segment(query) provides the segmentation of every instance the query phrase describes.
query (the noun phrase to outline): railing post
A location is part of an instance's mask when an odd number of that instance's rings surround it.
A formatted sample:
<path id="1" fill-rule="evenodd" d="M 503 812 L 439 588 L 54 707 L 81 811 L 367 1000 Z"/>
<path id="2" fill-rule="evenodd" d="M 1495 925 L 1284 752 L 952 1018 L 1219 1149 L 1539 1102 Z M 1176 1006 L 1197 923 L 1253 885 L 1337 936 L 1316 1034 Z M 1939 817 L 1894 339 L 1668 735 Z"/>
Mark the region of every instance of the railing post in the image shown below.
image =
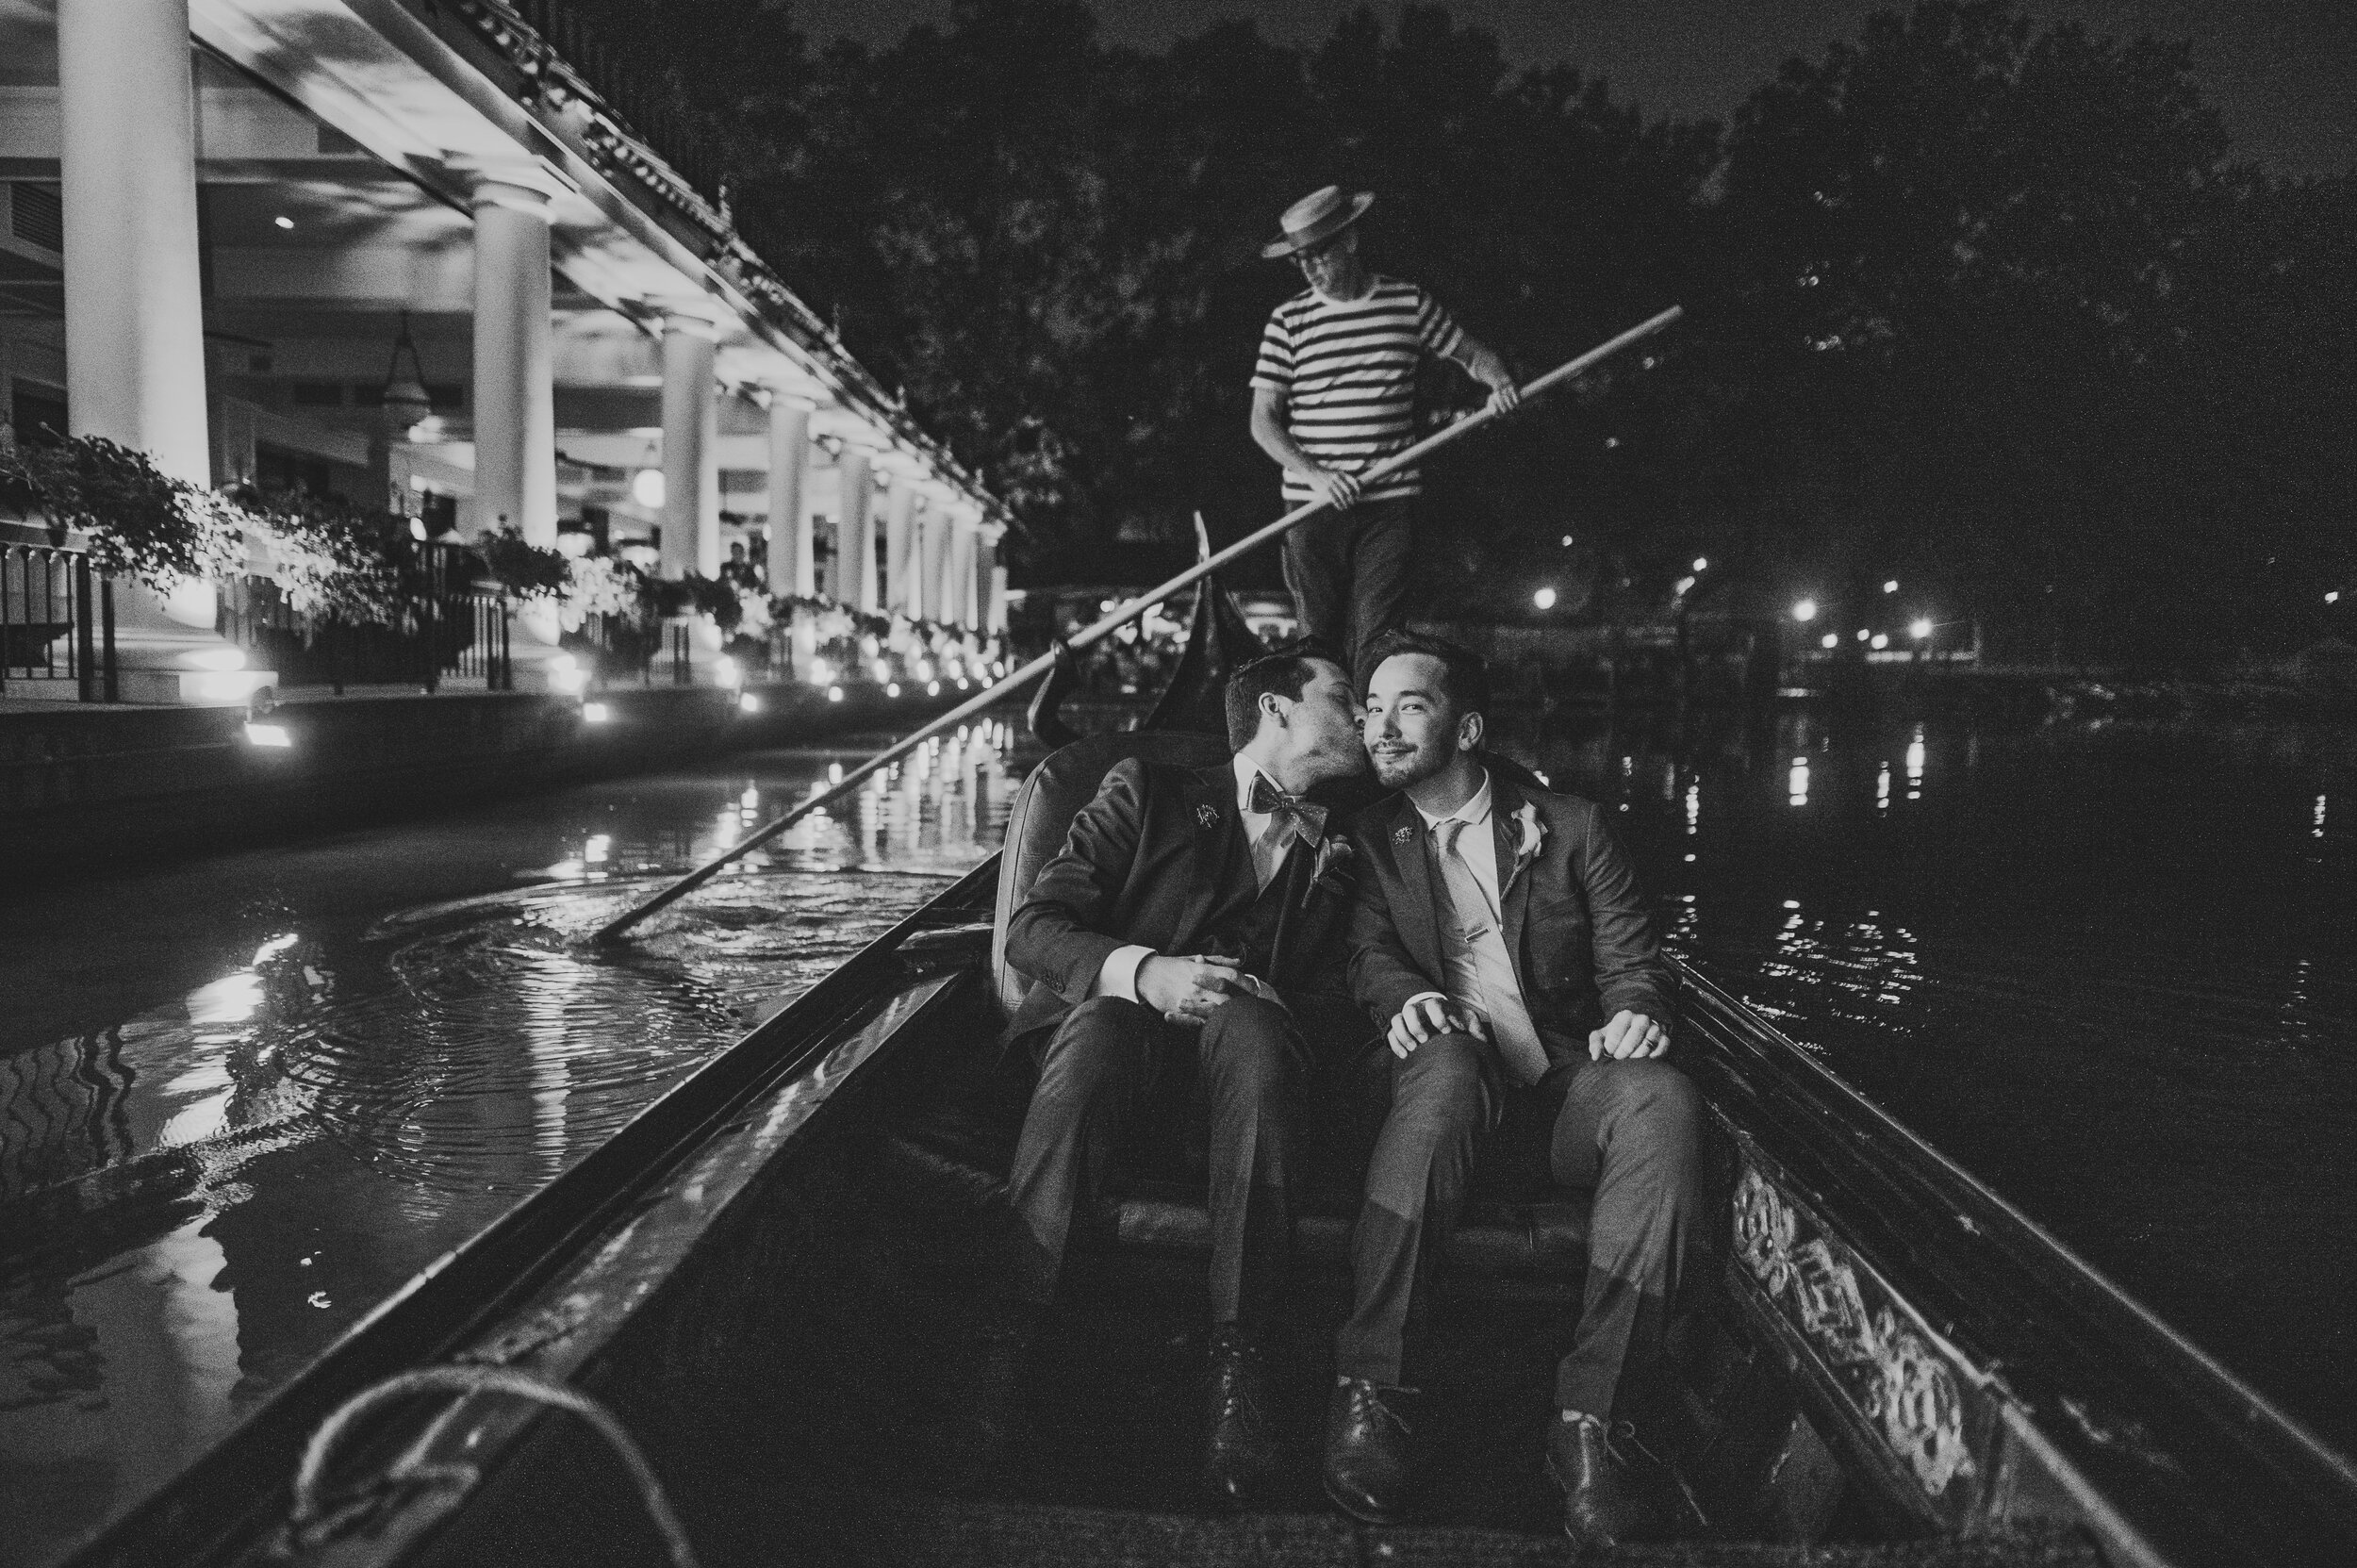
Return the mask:
<path id="1" fill-rule="evenodd" d="M 424 661 L 423 690 L 428 695 L 437 694 L 440 659 L 439 655 L 437 617 L 438 594 L 429 573 L 427 590 L 422 597 L 421 618 L 423 633 L 421 643 Z"/>
<path id="2" fill-rule="evenodd" d="M 79 701 L 89 702 L 96 701 L 98 673 L 96 667 L 91 564 L 88 555 L 74 556 L 74 642 Z"/>
<path id="3" fill-rule="evenodd" d="M 116 648 L 116 619 L 111 576 L 102 576 L 99 583 L 99 592 L 103 642 L 102 652 L 103 687 L 103 701 L 108 703 L 120 701 L 120 692 Z"/>

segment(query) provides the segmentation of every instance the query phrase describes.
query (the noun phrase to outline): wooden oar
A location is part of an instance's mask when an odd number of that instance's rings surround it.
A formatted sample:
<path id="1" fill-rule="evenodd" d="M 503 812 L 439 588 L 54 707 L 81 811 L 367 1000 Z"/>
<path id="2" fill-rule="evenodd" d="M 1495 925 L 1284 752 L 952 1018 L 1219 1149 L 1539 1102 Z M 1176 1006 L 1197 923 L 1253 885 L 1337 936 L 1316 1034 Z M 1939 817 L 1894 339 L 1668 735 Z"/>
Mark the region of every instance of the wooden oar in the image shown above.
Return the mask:
<path id="1" fill-rule="evenodd" d="M 846 772 L 837 784 L 766 823 L 718 855 L 599 929 L 592 940 L 606 944 L 709 880 L 729 864 L 822 808 L 850 794 L 864 782 L 951 726 L 974 717 L 1050 670 L 1058 651 L 1053 647 L 967 701 Z M 1328 505 L 1322 498 L 1309 502 L 1190 568 L 1148 592 L 1129 601 L 1063 642 L 1061 648 L 1078 653 L 1222 566 L 1282 536 Z M 1528 383 L 1520 392 L 1524 400 L 1532 399 L 1681 318 L 1682 307 L 1673 306 Z M 1371 484 L 1483 426 L 1499 416 L 1487 406 L 1362 471 L 1361 484 Z"/>

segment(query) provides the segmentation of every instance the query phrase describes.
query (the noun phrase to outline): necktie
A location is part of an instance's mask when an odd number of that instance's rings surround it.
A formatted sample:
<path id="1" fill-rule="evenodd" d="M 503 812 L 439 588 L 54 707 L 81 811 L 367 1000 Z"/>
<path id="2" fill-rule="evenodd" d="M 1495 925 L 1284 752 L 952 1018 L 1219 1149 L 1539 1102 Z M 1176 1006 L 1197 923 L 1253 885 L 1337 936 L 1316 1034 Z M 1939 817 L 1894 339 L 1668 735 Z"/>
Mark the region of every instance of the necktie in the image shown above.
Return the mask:
<path id="1" fill-rule="evenodd" d="M 1313 846 L 1322 841 L 1328 809 L 1277 788 L 1264 774 L 1255 774 L 1248 800 L 1248 807 L 1253 813 L 1272 816 L 1280 823 L 1290 824 L 1295 836 Z"/>
<path id="2" fill-rule="evenodd" d="M 1478 876 L 1457 847 L 1459 834 L 1471 824 L 1459 817 L 1439 824 L 1439 859 L 1454 928 L 1470 964 L 1471 974 L 1458 973 L 1460 984 L 1468 982 L 1475 994 L 1456 999 L 1478 1009 L 1486 1016 L 1508 1071 L 1521 1082 L 1534 1083 L 1546 1072 L 1549 1061 L 1527 1011 L 1506 947 L 1499 916 Z"/>

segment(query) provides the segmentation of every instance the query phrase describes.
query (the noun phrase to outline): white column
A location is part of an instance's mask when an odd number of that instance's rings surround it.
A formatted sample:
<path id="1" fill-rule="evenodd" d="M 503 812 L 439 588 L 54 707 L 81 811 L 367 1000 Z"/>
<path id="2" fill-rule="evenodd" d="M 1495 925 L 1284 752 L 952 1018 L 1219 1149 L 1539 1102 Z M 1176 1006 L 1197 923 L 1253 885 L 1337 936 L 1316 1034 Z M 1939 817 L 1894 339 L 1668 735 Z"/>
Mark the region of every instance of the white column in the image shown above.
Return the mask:
<path id="1" fill-rule="evenodd" d="M 209 485 L 188 0 L 60 0 L 58 8 L 67 383 L 71 434 L 102 437 L 146 453 L 163 472 L 196 485 Z"/>
<path id="2" fill-rule="evenodd" d="M 552 548 L 558 531 L 552 371 L 549 201 L 540 191 L 486 181 L 474 193 L 473 430 L 475 452 L 474 519 L 478 534 L 515 527 L 529 543 Z"/>
<path id="3" fill-rule="evenodd" d="M 69 435 L 104 437 L 145 454 L 164 474 L 202 487 L 212 483 L 207 425 L 188 0 L 59 0 L 57 27 Z M 213 634 L 218 598 L 212 583 L 191 578 L 161 597 L 133 580 L 116 584 L 117 647 L 125 701 L 240 702 L 274 680 L 271 671 L 240 669 L 244 657 Z"/>
<path id="4" fill-rule="evenodd" d="M 984 617 L 983 630 L 989 634 L 1003 634 L 1008 628 L 1008 569 L 1001 565 L 992 565 L 989 569 L 990 581 Z"/>
<path id="5" fill-rule="evenodd" d="M 970 596 L 974 556 L 979 538 L 971 516 L 960 519 L 952 543 L 949 569 L 949 583 L 945 597 L 948 602 L 947 619 L 960 626 L 972 625 Z"/>
<path id="6" fill-rule="evenodd" d="M 790 401 L 783 391 L 774 391 L 769 408 L 768 441 L 769 475 L 767 503 L 768 585 L 772 592 L 809 597 L 815 590 L 812 519 L 805 503 L 803 480 L 808 467 L 810 410 Z"/>
<path id="7" fill-rule="evenodd" d="M 885 602 L 889 607 L 914 619 L 929 614 L 916 569 L 915 511 L 916 487 L 909 475 L 903 472 L 895 475 L 886 514 L 886 538 L 887 570 Z"/>
<path id="8" fill-rule="evenodd" d="M 875 558 L 870 459 L 867 453 L 847 445 L 839 460 L 838 573 L 842 583 L 839 597 L 850 608 L 872 613 L 880 609 Z"/>
<path id="9" fill-rule="evenodd" d="M 974 560 L 967 579 L 971 585 L 970 616 L 969 624 L 979 631 L 989 630 L 990 603 L 995 585 L 999 579 L 1000 571 L 996 563 L 996 538 L 989 530 L 978 528 L 974 544 Z"/>
<path id="10" fill-rule="evenodd" d="M 717 410 L 714 392 L 715 328 L 692 317 L 668 319 L 663 340 L 662 452 L 665 489 L 660 570 L 664 577 L 676 580 L 689 572 L 715 577 L 720 565 L 717 436 Z"/>
<path id="11" fill-rule="evenodd" d="M 951 619 L 951 563 L 958 522 L 945 497 L 934 493 L 921 520 L 919 544 L 925 603 L 933 619 L 944 620 Z"/>

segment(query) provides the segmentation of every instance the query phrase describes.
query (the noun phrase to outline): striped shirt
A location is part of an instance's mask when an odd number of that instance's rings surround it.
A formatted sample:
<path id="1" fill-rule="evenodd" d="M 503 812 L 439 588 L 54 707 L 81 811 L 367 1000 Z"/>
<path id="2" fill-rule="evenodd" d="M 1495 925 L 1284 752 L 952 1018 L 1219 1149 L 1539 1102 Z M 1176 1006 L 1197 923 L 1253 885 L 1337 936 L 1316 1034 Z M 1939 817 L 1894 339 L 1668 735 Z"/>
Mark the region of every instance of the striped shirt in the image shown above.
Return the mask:
<path id="1" fill-rule="evenodd" d="M 1264 331 L 1251 386 L 1285 395 L 1288 431 L 1309 457 L 1327 469 L 1354 473 L 1414 442 L 1414 378 L 1421 354 L 1448 357 L 1459 350 L 1464 334 L 1439 302 L 1418 285 L 1377 275 L 1366 296 L 1343 304 L 1307 290 L 1276 307 Z M 1419 494 L 1420 474 L 1412 465 L 1388 476 L 1362 496 L 1369 501 Z M 1282 489 L 1287 503 L 1306 502 L 1315 493 L 1307 478 L 1287 469 Z"/>

